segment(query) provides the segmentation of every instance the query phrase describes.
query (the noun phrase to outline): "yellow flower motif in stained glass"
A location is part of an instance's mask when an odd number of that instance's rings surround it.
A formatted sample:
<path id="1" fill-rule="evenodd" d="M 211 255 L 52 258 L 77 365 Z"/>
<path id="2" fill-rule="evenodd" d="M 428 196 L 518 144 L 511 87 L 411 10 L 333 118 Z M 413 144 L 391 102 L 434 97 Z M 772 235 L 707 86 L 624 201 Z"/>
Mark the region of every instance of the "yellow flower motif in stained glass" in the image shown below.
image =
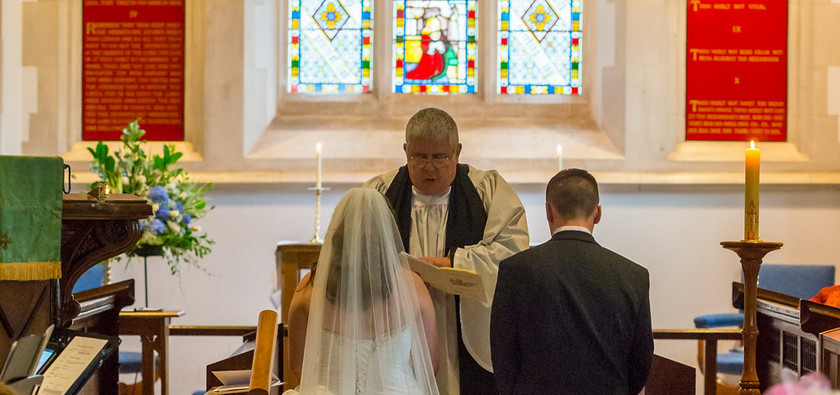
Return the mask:
<path id="1" fill-rule="evenodd" d="M 543 5 L 538 5 L 533 14 L 531 14 L 530 19 L 535 25 L 538 31 L 545 31 L 546 24 L 550 22 L 552 17 L 546 11 Z"/>
<path id="2" fill-rule="evenodd" d="M 336 28 L 337 23 L 341 20 L 342 16 L 340 12 L 336 12 L 335 3 L 331 3 L 326 6 L 326 11 L 321 13 L 321 18 L 326 24 L 327 29 L 332 30 Z"/>

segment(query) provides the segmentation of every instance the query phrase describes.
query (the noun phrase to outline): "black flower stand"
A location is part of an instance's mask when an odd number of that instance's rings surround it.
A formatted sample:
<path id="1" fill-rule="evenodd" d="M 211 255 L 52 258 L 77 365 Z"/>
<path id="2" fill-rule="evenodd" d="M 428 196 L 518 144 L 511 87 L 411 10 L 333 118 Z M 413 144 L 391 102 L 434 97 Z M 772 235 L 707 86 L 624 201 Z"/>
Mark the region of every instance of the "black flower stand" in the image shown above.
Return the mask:
<path id="1" fill-rule="evenodd" d="M 148 256 L 162 256 L 162 246 L 158 245 L 142 245 L 136 247 L 133 251 L 134 254 L 143 258 L 144 264 L 144 286 L 145 308 L 148 309 L 149 307 L 148 294 L 148 284 L 147 261 Z"/>

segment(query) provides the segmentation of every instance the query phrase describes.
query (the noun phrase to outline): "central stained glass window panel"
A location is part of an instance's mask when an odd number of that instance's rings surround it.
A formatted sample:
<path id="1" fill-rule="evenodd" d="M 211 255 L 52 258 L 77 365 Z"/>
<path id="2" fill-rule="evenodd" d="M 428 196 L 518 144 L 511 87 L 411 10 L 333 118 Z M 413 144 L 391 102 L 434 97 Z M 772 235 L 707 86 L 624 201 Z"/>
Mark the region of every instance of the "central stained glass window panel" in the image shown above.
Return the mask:
<path id="1" fill-rule="evenodd" d="M 476 93 L 475 69 L 477 52 L 476 38 L 477 34 L 476 12 L 477 8 L 477 0 L 432 0 L 428 1 L 394 0 L 394 51 L 392 84 L 394 93 L 446 94 L 457 93 Z"/>
<path id="2" fill-rule="evenodd" d="M 289 92 L 319 92 L 332 93 L 355 92 L 369 92 L 371 85 L 372 0 L 290 0 L 289 40 Z"/>
<path id="3" fill-rule="evenodd" d="M 497 93 L 506 94 L 556 94 L 575 95 L 580 94 L 581 82 L 580 70 L 582 34 L 580 0 L 499 0 L 498 59 L 498 84 Z"/>

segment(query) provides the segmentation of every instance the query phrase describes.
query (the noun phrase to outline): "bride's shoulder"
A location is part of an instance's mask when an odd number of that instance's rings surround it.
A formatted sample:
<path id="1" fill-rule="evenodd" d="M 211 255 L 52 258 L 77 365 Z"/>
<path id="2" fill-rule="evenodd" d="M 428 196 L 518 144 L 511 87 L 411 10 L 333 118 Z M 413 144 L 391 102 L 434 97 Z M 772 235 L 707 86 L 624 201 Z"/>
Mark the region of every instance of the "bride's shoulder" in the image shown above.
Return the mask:
<path id="1" fill-rule="evenodd" d="M 311 290 L 311 279 L 310 281 L 311 272 L 305 274 L 297 285 L 295 291 L 296 292 L 306 291 L 307 289 Z"/>
<path id="2" fill-rule="evenodd" d="M 415 285 L 418 284 L 424 284 L 421 277 L 416 272 L 412 271 L 410 271 L 410 276 Z"/>
<path id="3" fill-rule="evenodd" d="M 304 313 L 304 315 L 308 315 L 309 306 L 311 301 L 312 285 L 309 272 L 301 280 L 297 286 L 292 297 L 289 308 L 290 314 Z"/>

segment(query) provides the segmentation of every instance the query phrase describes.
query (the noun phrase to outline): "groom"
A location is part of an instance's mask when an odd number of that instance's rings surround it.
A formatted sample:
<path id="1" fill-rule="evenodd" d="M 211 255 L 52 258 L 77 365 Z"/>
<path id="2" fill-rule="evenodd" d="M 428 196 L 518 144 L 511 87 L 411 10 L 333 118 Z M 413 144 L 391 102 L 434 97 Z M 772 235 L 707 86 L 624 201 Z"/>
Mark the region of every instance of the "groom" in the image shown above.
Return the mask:
<path id="1" fill-rule="evenodd" d="M 525 211 L 518 197 L 506 181 L 495 170 L 483 171 L 458 162 L 462 146 L 459 142 L 457 126 L 451 116 L 441 109 L 427 108 L 416 113 L 407 123 L 404 148 L 407 165 L 375 177 L 366 183 L 366 187 L 377 189 L 387 197 L 395 209 L 395 216 L 406 251 L 434 265 L 475 271 L 482 279 L 487 295 L 486 303 L 467 298 L 457 298 L 434 288 L 430 289 L 437 319 L 440 364 L 436 377 L 441 394 L 493 394 L 495 390 L 490 354 L 490 311 L 499 261 L 528 247 L 528 237 Z"/>
<path id="2" fill-rule="evenodd" d="M 653 351 L 649 297 L 649 274 L 645 268 L 599 245 L 592 236 L 592 231 L 601 218 L 597 182 L 591 174 L 582 169 L 566 169 L 554 176 L 546 188 L 546 215 L 553 237 L 548 242 L 501 261 L 492 310 L 491 333 L 492 357 L 496 380 L 500 394 L 638 394 L 644 385 L 650 368 Z"/>

